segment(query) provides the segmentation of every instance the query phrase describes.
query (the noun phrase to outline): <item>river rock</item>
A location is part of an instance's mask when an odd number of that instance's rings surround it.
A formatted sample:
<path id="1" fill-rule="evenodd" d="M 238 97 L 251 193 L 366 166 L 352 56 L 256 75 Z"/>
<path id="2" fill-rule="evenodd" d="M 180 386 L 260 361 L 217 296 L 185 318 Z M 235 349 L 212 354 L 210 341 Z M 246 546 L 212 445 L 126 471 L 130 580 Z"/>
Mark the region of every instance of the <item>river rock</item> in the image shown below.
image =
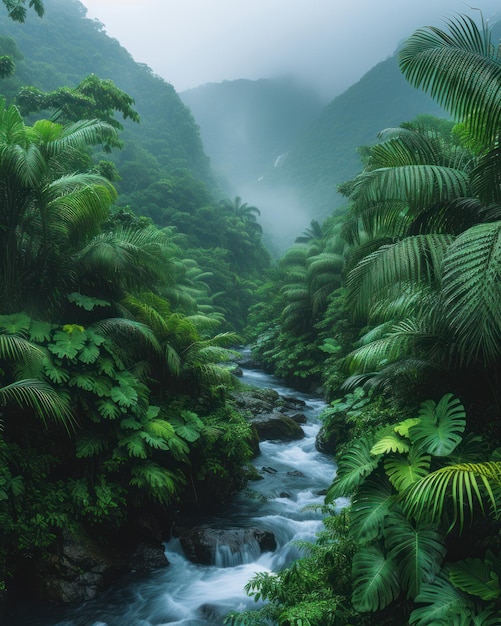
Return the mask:
<path id="1" fill-rule="evenodd" d="M 195 527 L 181 535 L 180 539 L 186 558 L 195 563 L 211 565 L 216 563 L 216 555 L 223 545 L 233 556 L 243 552 L 244 547 L 257 547 L 260 552 L 272 551 L 276 549 L 276 540 L 273 533 L 259 528 L 248 528 L 218 529 L 206 526 Z"/>
<path id="2" fill-rule="evenodd" d="M 334 454 L 338 438 L 338 434 L 336 430 L 332 429 L 322 426 L 318 432 L 315 441 L 315 446 L 318 451 L 322 453 L 327 454 L 333 455 Z"/>
<path id="3" fill-rule="evenodd" d="M 259 388 L 235 393 L 233 397 L 236 406 L 247 418 L 256 431 L 260 441 L 267 440 L 274 440 L 289 441 L 303 438 L 305 433 L 299 424 L 307 421 L 303 414 L 298 413 L 298 407 L 304 406 L 304 402 L 298 399 L 280 396 L 275 390 L 267 388 L 263 389 Z"/>
<path id="4" fill-rule="evenodd" d="M 53 554 L 41 564 L 38 579 L 39 590 L 38 595 L 42 598 L 59 604 L 85 601 L 94 598 L 98 593 L 128 571 L 147 571 L 169 565 L 162 544 L 146 543 L 137 544 L 131 554 L 120 554 L 106 548 L 92 539 L 82 531 L 71 533 L 65 531 L 62 536 L 58 552 Z"/>
<path id="5" fill-rule="evenodd" d="M 303 438 L 306 435 L 300 425 L 291 418 L 285 415 L 278 413 L 274 413 L 264 416 L 262 415 L 250 418 L 250 422 L 255 428 L 261 441 L 266 440 L 270 440 L 291 441 Z"/>

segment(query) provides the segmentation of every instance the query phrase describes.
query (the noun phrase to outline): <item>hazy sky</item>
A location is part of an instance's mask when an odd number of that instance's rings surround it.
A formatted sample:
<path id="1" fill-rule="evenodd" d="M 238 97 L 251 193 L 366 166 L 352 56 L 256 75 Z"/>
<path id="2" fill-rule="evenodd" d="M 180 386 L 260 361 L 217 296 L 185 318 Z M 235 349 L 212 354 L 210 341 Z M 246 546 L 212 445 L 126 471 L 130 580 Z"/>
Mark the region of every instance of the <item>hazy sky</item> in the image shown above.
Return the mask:
<path id="1" fill-rule="evenodd" d="M 239 78 L 266 78 L 286 74 L 294 74 L 318 88 L 325 96 L 331 96 L 353 83 L 375 64 L 393 53 L 398 42 L 419 27 L 425 25 L 443 25 L 446 18 L 459 13 L 478 14 L 468 6 L 480 7 L 486 18 L 501 10 L 499 0 L 473 0 L 472 6 L 459 0 L 120 0 L 81 0 L 88 9 L 88 17 L 96 18 L 104 24 L 109 35 L 119 40 L 138 62 L 145 63 L 180 91 L 206 83 Z"/>

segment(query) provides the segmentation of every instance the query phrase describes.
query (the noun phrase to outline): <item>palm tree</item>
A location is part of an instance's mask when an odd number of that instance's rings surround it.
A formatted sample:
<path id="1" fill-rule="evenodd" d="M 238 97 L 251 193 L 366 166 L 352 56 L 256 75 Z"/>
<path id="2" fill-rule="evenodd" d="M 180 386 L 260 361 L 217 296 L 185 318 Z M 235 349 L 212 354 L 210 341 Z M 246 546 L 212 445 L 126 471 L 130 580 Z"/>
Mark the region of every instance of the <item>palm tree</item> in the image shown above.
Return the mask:
<path id="1" fill-rule="evenodd" d="M 352 214 L 344 230 L 349 240 L 359 244 L 348 279 L 349 301 L 355 314 L 380 326 L 367 335 L 362 346 L 350 357 L 351 371 L 357 373 L 384 370 L 390 376 L 403 371 L 406 357 L 413 373 L 425 364 L 442 368 L 491 365 L 499 358 L 501 347 L 500 310 L 493 302 L 499 302 L 499 284 L 492 278 L 498 273 L 500 248 L 498 242 L 500 207 L 494 203 L 497 193 L 487 179 L 496 165 L 496 149 L 488 146 L 476 157 L 452 136 L 439 136 L 424 129 L 410 127 L 384 132 L 383 141 L 372 149 L 367 168 L 351 185 Z M 454 51 L 470 39 L 489 37 L 487 30 L 479 31 L 472 21 L 460 19 L 451 32 L 459 39 L 450 44 Z M 486 139 L 484 124 L 480 128 L 468 117 L 465 131 L 478 142 Z M 409 68 L 412 64 L 411 52 L 420 47 L 411 39 L 401 54 Z M 458 34 L 468 26 L 472 30 L 464 43 Z M 458 99 L 466 98 L 458 85 L 455 92 Z M 423 37 L 421 30 L 413 37 L 419 43 Z M 425 75 L 426 57 L 422 61 L 421 75 Z"/>
<path id="2" fill-rule="evenodd" d="M 227 211 L 241 220 L 250 232 L 257 234 L 262 234 L 262 228 L 255 217 L 260 215 L 260 211 L 257 207 L 246 204 L 248 203 L 242 202 L 241 196 L 236 196 L 233 201 L 227 200 L 221 200 L 220 205 Z"/>
<path id="3" fill-rule="evenodd" d="M 69 291 L 74 277 L 70 254 L 99 232 L 100 224 L 107 217 L 109 207 L 116 194 L 110 183 L 101 177 L 92 174 L 68 173 L 67 167 L 77 153 L 106 135 L 112 135 L 116 132 L 105 123 L 94 121 L 84 121 L 64 127 L 42 119 L 31 128 L 25 125 L 16 107 L 6 105 L 2 99 L 0 106 L 0 295 L 4 313 L 26 308 L 46 314 L 48 308 L 55 306 L 56 300 Z"/>

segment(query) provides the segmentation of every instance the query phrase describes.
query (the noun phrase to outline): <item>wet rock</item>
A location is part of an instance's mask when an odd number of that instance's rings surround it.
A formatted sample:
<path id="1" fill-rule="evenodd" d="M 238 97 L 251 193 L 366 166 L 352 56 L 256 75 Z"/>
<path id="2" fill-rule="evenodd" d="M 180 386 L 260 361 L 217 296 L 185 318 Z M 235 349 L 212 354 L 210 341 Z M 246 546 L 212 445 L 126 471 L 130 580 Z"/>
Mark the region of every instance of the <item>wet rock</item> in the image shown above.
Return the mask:
<path id="1" fill-rule="evenodd" d="M 43 564 L 43 574 L 40 578 L 41 592 L 42 597 L 57 603 L 79 602 L 92 599 L 101 590 L 114 578 L 125 571 L 125 564 L 116 561 L 100 546 L 82 533 L 74 535 L 65 532 L 63 536 L 59 554 L 53 554 Z"/>
<path id="2" fill-rule="evenodd" d="M 303 438 L 305 434 L 299 424 L 306 422 L 306 417 L 298 412 L 298 408 L 305 405 L 304 401 L 288 396 L 280 396 L 275 390 L 267 388 L 258 388 L 235 393 L 233 397 L 236 407 L 248 420 L 257 432 L 260 441 L 267 440 L 274 440 L 289 441 Z"/>
<path id="3" fill-rule="evenodd" d="M 268 466 L 263 466 L 262 469 L 262 471 L 266 473 L 273 474 L 277 473 L 277 470 L 272 467 Z"/>
<path id="4" fill-rule="evenodd" d="M 326 426 L 322 426 L 317 434 L 315 441 L 315 446 L 318 451 L 324 454 L 334 455 L 336 447 L 338 440 L 338 433 L 337 429 L 333 428 L 327 428 Z"/>
<path id="5" fill-rule="evenodd" d="M 299 424 L 303 424 L 307 422 L 307 419 L 305 415 L 301 413 L 297 413 L 290 416 L 295 422 Z"/>
<path id="6" fill-rule="evenodd" d="M 131 554 L 121 553 L 107 548 L 95 541 L 81 530 L 75 533 L 63 532 L 58 551 L 38 565 L 38 594 L 40 598 L 60 604 L 86 601 L 94 598 L 100 590 L 101 591 L 128 571 L 147 571 L 169 565 L 161 543 L 138 543 Z"/>
<path id="7" fill-rule="evenodd" d="M 165 554 L 164 548 L 162 544 L 154 545 L 147 543 L 139 543 L 133 552 L 127 560 L 127 567 L 132 571 L 141 572 L 145 572 L 164 567 L 169 564 Z"/>
<path id="8" fill-rule="evenodd" d="M 299 477 L 303 477 L 305 476 L 304 473 L 298 470 L 287 471 L 287 475 L 292 476 Z"/>
<path id="9" fill-rule="evenodd" d="M 289 417 L 280 413 L 273 413 L 269 415 L 254 416 L 249 420 L 255 428 L 261 441 L 266 440 L 271 440 L 290 441 L 303 438 L 305 434 L 303 430 L 299 424 Z"/>
<path id="10" fill-rule="evenodd" d="M 273 533 L 259 528 L 250 528 L 218 529 L 205 526 L 200 526 L 191 529 L 180 536 L 180 541 L 186 557 L 194 563 L 209 565 L 216 563 L 216 557 L 222 546 L 234 556 L 244 552 L 245 547 L 256 547 L 261 552 L 272 551 L 276 549 L 276 541 Z"/>
<path id="11" fill-rule="evenodd" d="M 282 399 L 284 403 L 292 408 L 302 407 L 306 406 L 306 402 L 304 400 L 291 396 L 282 396 Z"/>

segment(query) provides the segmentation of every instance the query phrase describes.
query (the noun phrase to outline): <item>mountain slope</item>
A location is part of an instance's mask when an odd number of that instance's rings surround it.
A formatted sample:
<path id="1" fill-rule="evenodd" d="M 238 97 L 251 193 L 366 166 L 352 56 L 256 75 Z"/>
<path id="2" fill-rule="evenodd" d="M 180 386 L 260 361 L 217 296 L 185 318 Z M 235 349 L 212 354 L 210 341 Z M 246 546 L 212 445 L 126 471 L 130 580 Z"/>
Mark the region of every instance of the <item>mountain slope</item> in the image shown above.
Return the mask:
<path id="1" fill-rule="evenodd" d="M 359 81 L 333 100 L 310 126 L 301 139 L 289 153 L 281 168 L 276 168 L 268 177 L 266 185 L 289 185 L 297 190 L 300 198 L 309 208 L 312 217 L 326 217 L 341 201 L 336 189 L 337 185 L 352 177 L 360 170 L 361 164 L 357 151 L 360 146 L 375 143 L 378 132 L 388 127 L 396 126 L 421 114 L 444 116 L 443 110 L 426 95 L 410 86 L 399 72 L 397 53 L 377 65 L 364 75 Z"/>
<path id="2" fill-rule="evenodd" d="M 50 91 L 63 86 L 74 87 L 86 76 L 92 73 L 103 79 L 111 78 L 118 87 L 131 95 L 135 100 L 135 107 L 142 119 L 139 125 L 126 120 L 123 134 L 124 150 L 113 155 L 122 173 L 121 192 L 128 193 L 180 168 L 187 170 L 196 178 L 212 185 L 210 166 L 204 151 L 197 127 L 191 114 L 171 85 L 153 73 L 146 65 L 137 63 L 118 41 L 108 36 L 99 21 L 86 19 L 86 8 L 77 0 L 45 0 L 46 14 L 41 20 L 31 11 L 25 24 L 11 22 L 4 11 L 0 13 L 1 38 L 0 43 L 0 54 L 8 54 L 13 38 L 23 58 L 17 59 L 15 76 L 0 82 L 0 92 L 10 101 L 21 86 L 32 85 L 40 89 Z"/>
<path id="3" fill-rule="evenodd" d="M 291 79 L 238 80 L 207 84 L 180 93 L 181 98 L 190 108 L 199 126 L 206 151 L 210 155 L 212 166 L 227 186 L 237 191 L 240 186 L 256 180 L 292 145 L 296 142 L 312 119 L 320 113 L 322 106 L 320 99 L 312 92 L 298 85 Z"/>

